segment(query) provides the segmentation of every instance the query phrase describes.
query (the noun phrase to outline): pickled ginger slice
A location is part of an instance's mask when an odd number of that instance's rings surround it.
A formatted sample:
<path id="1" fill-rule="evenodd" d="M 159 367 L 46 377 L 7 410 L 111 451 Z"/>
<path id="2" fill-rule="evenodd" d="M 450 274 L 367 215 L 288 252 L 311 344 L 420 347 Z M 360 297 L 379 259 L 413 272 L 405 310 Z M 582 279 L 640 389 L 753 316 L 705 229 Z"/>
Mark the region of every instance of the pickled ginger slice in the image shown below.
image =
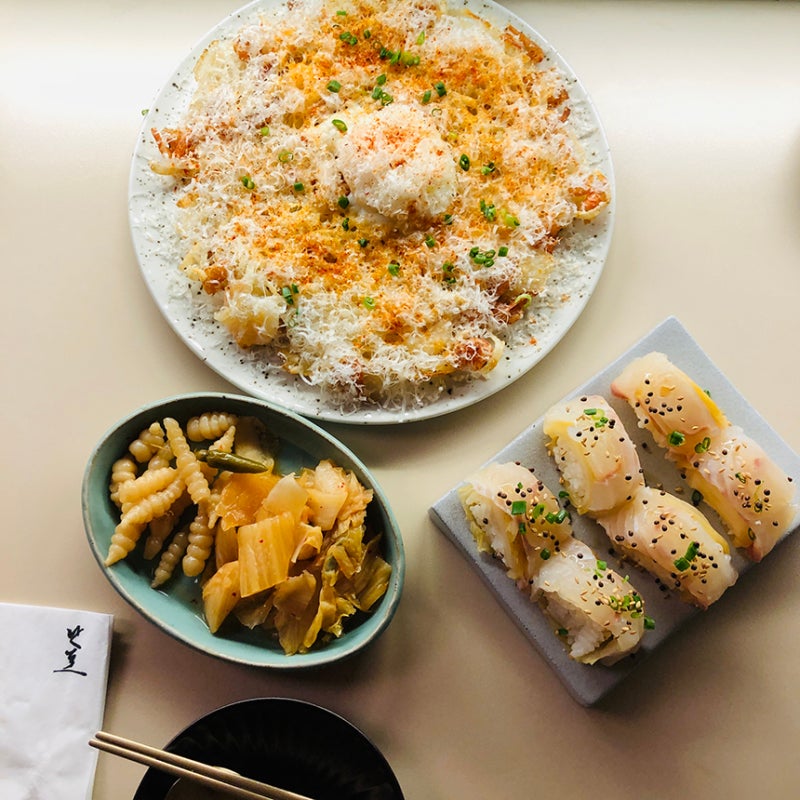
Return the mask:
<path id="1" fill-rule="evenodd" d="M 594 516 L 612 511 L 627 502 L 644 481 L 637 451 L 615 411 L 604 398 L 598 395 L 587 395 L 557 404 L 547 411 L 543 420 L 543 431 L 548 440 L 548 448 L 554 458 L 571 503 L 579 513 Z"/>
<path id="2" fill-rule="evenodd" d="M 472 534 L 480 551 L 490 553 L 500 558 L 505 566 L 509 577 L 524 586 L 532 579 L 545 559 L 571 537 L 572 531 L 569 515 L 552 492 L 525 467 L 517 463 L 491 463 L 471 477 L 458 491 Z"/>
<path id="3" fill-rule="evenodd" d="M 649 430 L 658 445 L 666 449 L 674 457 L 692 457 L 696 448 L 706 447 L 715 442 L 728 425 L 727 417 L 706 391 L 660 352 L 652 352 L 631 362 L 611 384 L 612 394 L 625 400 L 636 414 L 640 427 Z"/>
<path id="4" fill-rule="evenodd" d="M 645 616 L 643 599 L 630 582 L 609 568 L 606 562 L 597 559 L 592 550 L 582 542 L 572 539 L 546 560 L 532 584 L 530 592 L 554 626 L 554 631 L 568 647 L 570 657 L 582 663 L 591 664 L 599 662 L 609 665 L 638 649 L 646 626 L 653 623 Z"/>
<path id="5" fill-rule="evenodd" d="M 698 491 L 720 517 L 730 534 L 735 546 L 742 548 L 753 561 L 759 561 L 768 554 L 791 525 L 798 510 L 794 501 L 795 491 L 792 479 L 772 461 L 759 444 L 749 437 L 738 426 L 730 426 L 710 447 L 682 464 L 684 476 L 691 487 Z"/>
<path id="6" fill-rule="evenodd" d="M 734 584 L 738 576 L 732 562 L 727 542 L 711 525 L 704 515 L 690 503 L 661 490 L 650 487 L 641 487 L 630 502 L 614 513 L 600 518 L 599 521 L 616 550 L 654 575 L 667 587 L 678 592 L 682 599 L 704 609 L 720 598 L 727 588 Z"/>

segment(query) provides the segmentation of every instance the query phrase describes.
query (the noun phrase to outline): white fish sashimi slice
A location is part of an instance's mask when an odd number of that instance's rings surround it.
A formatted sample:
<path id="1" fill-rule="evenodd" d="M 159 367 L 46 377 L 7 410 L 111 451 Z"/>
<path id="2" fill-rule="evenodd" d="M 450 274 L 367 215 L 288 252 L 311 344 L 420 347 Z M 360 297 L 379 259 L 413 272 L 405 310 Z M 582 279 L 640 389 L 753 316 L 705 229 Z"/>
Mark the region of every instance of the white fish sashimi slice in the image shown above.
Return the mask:
<path id="1" fill-rule="evenodd" d="M 561 480 L 569 494 L 570 501 L 579 513 L 594 516 L 612 511 L 626 502 L 644 481 L 637 451 L 615 411 L 604 398 L 598 395 L 587 395 L 554 405 L 544 416 L 543 431 L 548 440 L 548 446 L 561 475 Z"/>
<path id="2" fill-rule="evenodd" d="M 549 558 L 540 570 L 531 587 L 533 596 L 554 624 L 556 633 L 566 642 L 572 658 L 586 664 L 602 663 L 611 664 L 638 649 L 645 629 L 645 618 L 642 598 L 629 581 L 607 567 L 606 563 L 598 560 L 586 544 L 573 539 Z"/>
<path id="3" fill-rule="evenodd" d="M 674 364 L 663 353 L 652 352 L 631 362 L 611 384 L 612 394 L 625 400 L 636 414 L 640 427 L 649 431 L 658 445 L 667 449 L 672 457 L 692 457 L 696 447 L 702 447 L 705 441 L 716 438 L 729 425 L 726 416 L 706 391 Z"/>
<path id="4" fill-rule="evenodd" d="M 542 563 L 542 555 L 555 551 L 561 542 L 570 539 L 572 532 L 569 517 L 553 493 L 524 466 L 511 462 L 490 464 L 471 477 L 459 490 L 459 496 L 472 532 L 479 550 L 492 553 L 502 559 L 509 577 L 526 587 Z"/>
<path id="5" fill-rule="evenodd" d="M 700 492 L 705 500 L 719 515 L 736 546 L 744 549 L 751 560 L 758 561 L 768 554 L 792 523 L 798 510 L 794 499 L 796 490 L 791 478 L 771 460 L 762 447 L 736 426 L 731 426 L 704 452 L 697 454 L 683 465 L 683 472 L 690 486 Z"/>
<path id="6" fill-rule="evenodd" d="M 721 597 L 728 587 L 734 584 L 738 576 L 732 564 L 727 542 L 714 529 L 702 513 L 689 503 L 663 491 L 650 487 L 641 487 L 630 502 L 613 514 L 600 518 L 599 521 L 616 550 L 654 575 L 667 587 L 678 592 L 682 598 L 702 608 L 706 608 Z"/>

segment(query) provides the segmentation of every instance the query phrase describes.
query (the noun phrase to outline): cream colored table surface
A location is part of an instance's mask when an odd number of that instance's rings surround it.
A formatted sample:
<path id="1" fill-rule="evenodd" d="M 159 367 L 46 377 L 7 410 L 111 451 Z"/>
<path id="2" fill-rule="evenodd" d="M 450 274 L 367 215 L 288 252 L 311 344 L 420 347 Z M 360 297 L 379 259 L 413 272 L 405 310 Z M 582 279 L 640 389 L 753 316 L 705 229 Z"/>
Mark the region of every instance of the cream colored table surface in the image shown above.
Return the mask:
<path id="1" fill-rule="evenodd" d="M 0 29 L 0 216 L 5 294 L 2 322 L 4 535 L 0 600 L 91 609 L 116 615 L 105 726 L 114 732 L 161 745 L 198 716 L 230 701 L 257 696 L 290 696 L 318 702 L 346 716 L 371 736 L 389 759 L 409 800 L 625 797 L 786 798 L 800 788 L 800 694 L 795 686 L 800 662 L 800 541 L 790 540 L 705 615 L 692 621 L 596 710 L 576 705 L 460 555 L 427 518 L 430 505 L 560 398 L 669 315 L 675 313 L 749 401 L 797 451 L 800 447 L 798 356 L 800 268 L 800 5 L 788 2 L 509 2 L 510 6 L 552 42 L 582 78 L 598 108 L 614 153 L 617 182 L 617 220 L 611 253 L 598 289 L 578 323 L 537 369 L 482 404 L 437 420 L 384 429 L 327 425 L 371 467 L 392 501 L 405 538 L 409 566 L 403 599 L 394 623 L 365 658 L 315 674 L 273 675 L 212 660 L 167 637 L 131 610 L 103 578 L 84 539 L 79 496 L 84 464 L 95 442 L 111 423 L 140 405 L 173 393 L 231 388 L 195 358 L 167 326 L 141 279 L 129 238 L 126 210 L 129 162 L 144 108 L 192 44 L 237 5 L 232 0 L 5 2 Z M 94 800 L 123 800 L 133 795 L 144 768 L 101 755 Z"/>

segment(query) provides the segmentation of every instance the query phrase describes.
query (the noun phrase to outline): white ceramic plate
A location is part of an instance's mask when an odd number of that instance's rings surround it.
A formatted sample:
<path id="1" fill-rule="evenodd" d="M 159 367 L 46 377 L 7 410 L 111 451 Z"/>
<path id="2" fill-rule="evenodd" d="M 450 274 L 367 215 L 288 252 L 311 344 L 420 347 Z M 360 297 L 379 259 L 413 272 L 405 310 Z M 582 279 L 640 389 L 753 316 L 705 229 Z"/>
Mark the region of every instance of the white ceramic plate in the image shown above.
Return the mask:
<path id="1" fill-rule="evenodd" d="M 628 565 L 623 566 L 609 550 L 608 540 L 598 524 L 589 519 L 573 515 L 573 532 L 621 574 L 630 574 L 632 582 L 644 597 L 648 615 L 656 620 L 656 628 L 645 633 L 640 651 L 610 667 L 597 664 L 590 667 L 571 660 L 539 608 L 528 599 L 507 576 L 499 561 L 477 551 L 458 497 L 457 486 L 431 507 L 431 518 L 464 555 L 491 589 L 498 601 L 551 666 L 573 696 L 584 705 L 594 705 L 689 619 L 702 613 L 659 588 L 655 580 L 643 571 Z M 784 471 L 796 479 L 800 477 L 800 459 L 718 370 L 676 318 L 669 318 L 611 364 L 569 395 L 596 394 L 604 396 L 617 411 L 630 436 L 637 445 L 646 480 L 651 485 L 663 485 L 667 491 L 683 490 L 686 497 L 692 494 L 676 470 L 638 427 L 633 413 L 625 403 L 610 395 L 610 383 L 632 359 L 654 350 L 662 352 L 694 378 L 699 385 L 709 390 L 728 418 L 756 440 Z M 538 477 L 551 487 L 558 487 L 558 472 L 546 450 L 540 418 L 487 462 L 517 461 L 534 468 Z M 734 551 L 733 561 L 741 576 L 752 568 L 759 568 Z M 704 503 L 700 507 L 719 531 L 723 530 L 716 515 Z M 716 603 L 725 604 L 728 593 L 738 591 L 736 584 Z M 779 548 L 768 555 L 767 559 L 782 557 Z M 800 525 L 800 514 L 790 528 L 790 533 Z"/>
<path id="2" fill-rule="evenodd" d="M 583 311 L 600 277 L 609 248 L 613 225 L 615 188 L 609 148 L 596 111 L 576 75 L 553 47 L 525 22 L 490 0 L 463 0 L 463 5 L 500 27 L 511 24 L 543 48 L 547 62 L 561 71 L 570 87 L 572 118 L 591 163 L 608 177 L 612 198 L 610 206 L 593 222 L 580 226 L 579 240 L 565 239 L 566 262 L 559 273 L 563 282 L 552 295 L 568 291 L 570 298 L 566 303 L 544 298 L 534 309 L 537 322 L 535 343 L 507 349 L 504 358 L 488 378 L 477 378 L 457 387 L 429 405 L 402 410 L 384 409 L 371 404 L 347 413 L 323 394 L 296 377 L 231 343 L 227 334 L 194 299 L 190 287 L 176 280 L 181 254 L 175 228 L 175 210 L 168 184 L 148 166 L 157 154 L 150 130 L 175 125 L 185 110 L 195 87 L 192 71 L 196 60 L 211 41 L 232 33 L 267 9 L 276 6 L 280 0 L 256 0 L 225 19 L 195 46 L 160 91 L 146 115 L 134 153 L 129 184 L 129 217 L 134 247 L 145 280 L 157 304 L 174 331 L 199 358 L 234 385 L 253 396 L 279 404 L 305 416 L 332 421 L 363 424 L 389 424 L 436 417 L 470 405 L 492 395 L 526 373 L 557 345 Z"/>

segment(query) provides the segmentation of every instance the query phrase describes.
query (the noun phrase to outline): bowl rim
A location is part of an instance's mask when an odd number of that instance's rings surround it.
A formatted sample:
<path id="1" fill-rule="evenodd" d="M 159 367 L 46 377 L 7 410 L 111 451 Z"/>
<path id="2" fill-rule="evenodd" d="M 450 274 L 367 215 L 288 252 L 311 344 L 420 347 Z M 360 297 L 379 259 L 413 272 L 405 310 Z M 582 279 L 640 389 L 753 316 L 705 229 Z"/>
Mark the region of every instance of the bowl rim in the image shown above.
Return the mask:
<path id="1" fill-rule="evenodd" d="M 244 665 L 277 670 L 295 670 L 312 668 L 343 660 L 360 651 L 382 634 L 393 618 L 399 604 L 405 579 L 405 550 L 400 528 L 386 494 L 371 471 L 349 447 L 315 423 L 291 410 L 265 400 L 232 392 L 212 391 L 174 394 L 139 406 L 107 428 L 92 449 L 84 471 L 81 489 L 81 506 L 84 528 L 90 548 L 103 574 L 120 596 L 143 617 L 176 640 L 210 656 Z M 226 650 L 239 647 L 223 636 L 214 637 L 213 643 L 219 642 L 219 647 L 212 647 L 158 616 L 147 603 L 139 600 L 129 583 L 117 571 L 104 565 L 105 553 L 101 552 L 96 531 L 101 523 L 93 512 L 92 501 L 99 480 L 98 473 L 103 456 L 108 456 L 110 443 L 126 429 L 135 429 L 136 433 L 159 416 L 165 416 L 170 408 L 193 404 L 206 404 L 208 411 L 225 404 L 248 407 L 254 413 L 286 421 L 293 432 L 302 431 L 319 444 L 332 450 L 356 473 L 360 481 L 371 488 L 384 522 L 382 533 L 385 551 L 392 568 L 389 585 L 377 608 L 369 612 L 358 625 L 327 645 L 309 651 L 288 656 L 281 650 L 253 647 L 258 656 L 240 655 Z M 293 440 L 284 436 L 284 430 L 275 433 L 278 439 L 294 444 Z M 108 486 L 108 472 L 103 476 L 103 485 Z M 309 455 L 304 445 L 294 445 Z"/>

